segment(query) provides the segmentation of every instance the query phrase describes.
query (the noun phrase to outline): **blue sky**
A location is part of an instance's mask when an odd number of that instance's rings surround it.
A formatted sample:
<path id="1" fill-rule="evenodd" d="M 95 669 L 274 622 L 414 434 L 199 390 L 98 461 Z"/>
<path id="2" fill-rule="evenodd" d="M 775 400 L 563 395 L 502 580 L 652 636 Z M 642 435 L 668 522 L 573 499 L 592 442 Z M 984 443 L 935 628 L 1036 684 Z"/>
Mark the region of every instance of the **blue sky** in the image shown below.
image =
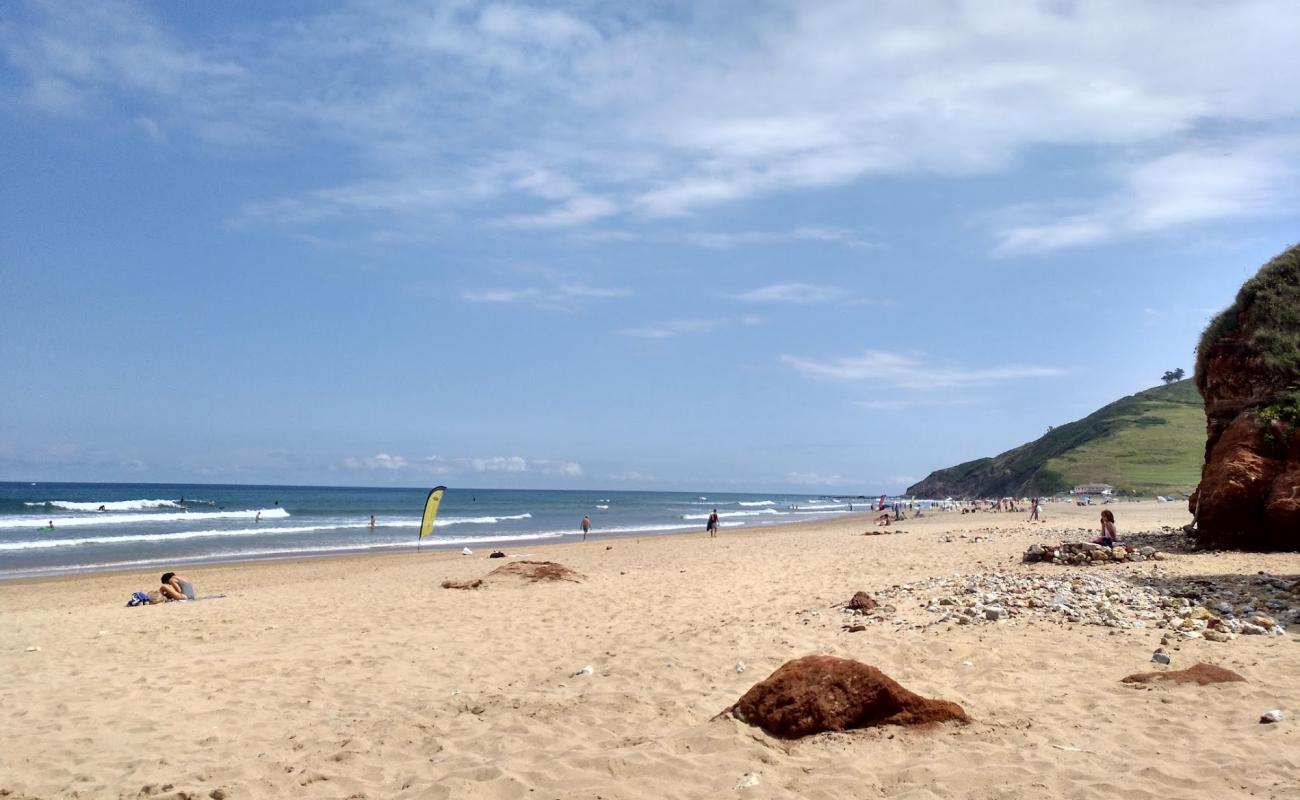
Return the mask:
<path id="1" fill-rule="evenodd" d="M 804 3 L 282 3 L 5 3 L 0 16 L 0 479 L 239 482 L 838 492 L 896 491 L 936 468 L 1003 451 L 1191 364 L 1198 331 L 1262 262 L 1300 238 L 1300 89 L 1295 58 L 1300 12 L 1280 2 Z"/>

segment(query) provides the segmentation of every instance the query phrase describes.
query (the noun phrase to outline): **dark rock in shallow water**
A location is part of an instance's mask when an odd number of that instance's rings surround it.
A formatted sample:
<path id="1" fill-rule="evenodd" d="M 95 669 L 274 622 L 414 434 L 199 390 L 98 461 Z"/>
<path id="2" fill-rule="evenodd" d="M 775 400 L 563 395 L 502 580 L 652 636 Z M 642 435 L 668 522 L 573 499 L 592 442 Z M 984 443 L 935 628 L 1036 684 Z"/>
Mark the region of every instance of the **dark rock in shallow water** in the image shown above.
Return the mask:
<path id="1" fill-rule="evenodd" d="M 906 689 L 874 667 L 857 661 L 829 656 L 809 656 L 786 663 L 765 680 L 752 687 L 729 711 L 737 718 L 782 738 L 797 738 L 821 732 L 838 731 L 882 725 L 920 725 L 952 721 L 967 723 L 969 719 L 961 706 L 949 701 L 925 698 Z"/>

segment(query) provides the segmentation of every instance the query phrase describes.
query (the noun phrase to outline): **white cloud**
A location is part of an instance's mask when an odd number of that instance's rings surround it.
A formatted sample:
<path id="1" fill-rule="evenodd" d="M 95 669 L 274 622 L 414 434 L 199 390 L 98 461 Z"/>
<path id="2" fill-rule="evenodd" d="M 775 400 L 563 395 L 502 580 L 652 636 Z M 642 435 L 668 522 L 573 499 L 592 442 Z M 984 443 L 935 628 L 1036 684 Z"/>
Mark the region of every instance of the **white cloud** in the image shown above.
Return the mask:
<path id="1" fill-rule="evenodd" d="M 609 475 L 607 479 L 622 482 L 654 482 L 658 480 L 656 476 L 649 474 L 636 471 L 628 471 Z"/>
<path id="2" fill-rule="evenodd" d="M 522 303 L 544 308 L 567 308 L 577 302 L 585 300 L 621 298 L 630 296 L 631 292 L 627 289 L 591 287 L 584 284 L 576 283 L 543 288 L 537 287 L 469 290 L 462 292 L 461 296 L 466 302 L 497 304 L 511 304 Z"/>
<path id="3" fill-rule="evenodd" d="M 842 476 L 837 474 L 825 475 L 809 472 L 788 472 L 783 476 L 788 483 L 800 486 L 817 486 L 840 487 L 848 485 L 850 482 Z"/>
<path id="4" fill-rule="evenodd" d="M 345 466 L 352 469 L 383 470 L 404 470 L 410 468 L 411 464 L 403 456 L 396 456 L 385 453 L 380 453 L 373 456 L 358 458 L 351 458 L 345 459 Z"/>
<path id="5" fill-rule="evenodd" d="M 528 471 L 528 463 L 524 458 L 517 456 L 504 457 L 498 456 L 487 458 L 474 458 L 469 461 L 475 472 L 523 472 Z"/>
<path id="6" fill-rule="evenodd" d="M 1300 23 L 1291 0 L 1187 4 L 1097 0 L 1085 3 L 762 2 L 727 10 L 656 14 L 657 6 L 580 5 L 570 11 L 501 3 L 366 3 L 278 22 L 234 26 L 216 38 L 175 30 L 132 3 L 106 2 L 33 4 L 0 27 L 0 50 L 32 108 L 59 114 L 127 114 L 151 119 L 175 141 L 187 130 L 207 142 L 275 150 L 322 142 L 334 145 L 342 163 L 314 189 L 251 203 L 242 216 L 301 226 L 357 214 L 452 225 L 469 213 L 507 226 L 539 229 L 584 226 L 603 219 L 689 215 L 702 207 L 892 175 L 967 175 L 1002 171 L 1038 147 L 1075 147 L 1090 154 L 1144 152 L 1148 169 L 1135 171 L 1118 194 L 1133 205 L 1113 214 L 1104 202 L 1080 214 L 1007 226 L 998 236 L 1004 253 L 1057 248 L 1217 219 L 1264 214 L 1286 178 L 1268 174 L 1279 161 L 1242 159 L 1216 167 L 1198 155 L 1214 132 L 1250 129 L 1295 132 L 1300 103 L 1293 53 Z M 718 247 L 777 240 L 726 233 L 700 236 L 700 245 Z M 1245 151 L 1260 136 L 1240 134 Z"/>
<path id="7" fill-rule="evenodd" d="M 1123 237 L 1195 224 L 1242 218 L 1284 215 L 1300 209 L 1300 136 L 1294 138 L 1276 137 L 1199 144 L 1113 169 L 1119 187 L 1087 210 L 1045 215 L 1045 219 L 1001 226 L 996 232 L 996 252 L 1009 255 L 1043 252 L 1103 242 Z"/>
<path id="8" fill-rule="evenodd" d="M 849 229 L 824 226 L 805 226 L 790 230 L 765 231 L 691 232 L 683 234 L 681 238 L 687 242 L 710 248 L 725 249 L 741 246 L 804 242 L 819 242 L 839 244 L 849 247 L 859 248 L 874 247 L 874 244 Z"/>
<path id="9" fill-rule="evenodd" d="M 856 381 L 869 380 L 904 389 L 927 390 L 996 383 L 1031 378 L 1052 377 L 1064 374 L 1059 368 L 1024 365 L 1012 365 L 990 368 L 967 368 L 943 366 L 928 362 L 917 356 L 868 349 L 861 356 L 824 359 L 807 359 L 782 354 L 780 361 L 806 375 L 827 379 Z"/>
<path id="10" fill-rule="evenodd" d="M 672 320 L 635 328 L 628 328 L 618 331 L 619 335 L 637 338 L 656 339 L 667 339 L 686 335 L 707 333 L 714 330 L 723 324 L 723 320 L 696 320 Z"/>
<path id="11" fill-rule="evenodd" d="M 442 475 L 450 475 L 470 473 L 534 473 L 553 476 L 577 477 L 582 475 L 582 468 L 578 463 L 564 460 L 548 459 L 530 460 L 520 455 L 448 458 L 436 455 L 424 457 L 413 462 L 402 456 L 380 453 L 369 457 L 343 459 L 343 465 L 346 469 L 380 471 L 404 471 Z"/>
<path id="12" fill-rule="evenodd" d="M 769 285 L 736 295 L 737 299 L 748 302 L 786 303 L 805 304 L 828 302 L 843 297 L 845 293 L 842 288 L 830 286 L 819 286 L 796 282 L 790 282 Z"/>

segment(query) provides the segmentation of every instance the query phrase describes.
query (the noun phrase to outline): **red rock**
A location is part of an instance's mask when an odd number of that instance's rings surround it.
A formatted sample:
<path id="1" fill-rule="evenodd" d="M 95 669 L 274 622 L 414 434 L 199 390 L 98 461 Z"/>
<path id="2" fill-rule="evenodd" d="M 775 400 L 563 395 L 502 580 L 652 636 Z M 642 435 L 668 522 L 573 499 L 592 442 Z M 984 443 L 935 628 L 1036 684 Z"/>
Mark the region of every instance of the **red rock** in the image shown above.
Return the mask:
<path id="1" fill-rule="evenodd" d="M 1300 404 L 1300 265 L 1300 246 L 1295 246 L 1271 261 L 1241 287 L 1233 304 L 1210 323 L 1199 345 L 1195 380 L 1206 405 L 1207 435 L 1205 462 L 1198 491 L 1193 495 L 1188 506 L 1197 516 L 1197 534 L 1200 545 L 1257 550 L 1300 550 Z"/>
<path id="2" fill-rule="evenodd" d="M 780 738 L 797 738 L 821 732 L 838 731 L 882 725 L 921 725 L 952 721 L 964 723 L 970 721 L 961 706 L 949 701 L 925 698 L 906 689 L 874 667 L 857 661 L 829 656 L 808 656 L 787 663 L 752 688 L 727 712 Z"/>
<path id="3" fill-rule="evenodd" d="M 860 612 L 869 612 L 878 608 L 878 602 L 866 592 L 858 590 L 846 605 L 847 609 Z"/>
<path id="4" fill-rule="evenodd" d="M 1231 682 L 1246 682 L 1244 677 L 1228 669 L 1206 663 L 1198 663 L 1186 669 L 1133 674 L 1121 679 L 1126 683 L 1150 683 L 1158 681 L 1165 681 L 1173 683 L 1204 685 Z"/>

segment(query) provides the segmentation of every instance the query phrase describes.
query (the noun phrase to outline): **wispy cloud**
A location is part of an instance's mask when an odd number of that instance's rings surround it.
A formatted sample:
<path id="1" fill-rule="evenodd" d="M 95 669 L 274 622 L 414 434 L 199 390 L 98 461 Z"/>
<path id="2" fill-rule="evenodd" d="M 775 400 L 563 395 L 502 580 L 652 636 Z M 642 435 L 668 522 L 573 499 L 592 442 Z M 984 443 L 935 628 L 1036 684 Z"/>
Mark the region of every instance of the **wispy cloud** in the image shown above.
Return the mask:
<path id="1" fill-rule="evenodd" d="M 728 249 L 743 246 L 806 242 L 818 242 L 838 244 L 849 247 L 865 248 L 878 246 L 850 230 L 832 227 L 804 226 L 793 230 L 783 231 L 688 232 L 681 235 L 681 239 L 689 243 L 716 249 Z"/>
<path id="2" fill-rule="evenodd" d="M 709 333 L 724 324 L 724 320 L 689 319 L 691 320 L 673 320 L 656 323 L 640 327 L 622 329 L 618 331 L 619 335 L 636 338 L 655 339 L 667 339 L 687 335 Z"/>
<path id="3" fill-rule="evenodd" d="M 350 469 L 379 470 L 404 470 L 410 468 L 411 464 L 406 458 L 385 453 L 379 453 L 375 455 L 359 458 L 351 457 L 344 460 L 344 465 Z"/>
<path id="4" fill-rule="evenodd" d="M 1054 377 L 1063 374 L 1063 370 L 1051 367 L 1019 365 L 980 369 L 972 369 L 939 365 L 917 356 L 876 350 L 867 350 L 861 356 L 824 359 L 810 359 L 784 355 L 780 356 L 781 362 L 808 376 L 835 380 L 856 381 L 871 380 L 904 389 L 927 390 L 996 383 L 1032 378 Z"/>
<path id="5" fill-rule="evenodd" d="M 342 463 L 344 468 L 356 471 L 397 471 L 443 475 L 474 473 L 533 473 L 551 476 L 576 477 L 582 475 L 582 467 L 576 462 L 553 459 L 528 459 L 519 455 L 507 456 L 464 457 L 448 458 L 434 455 L 416 459 L 384 453 L 371 456 L 345 458 Z"/>
<path id="6" fill-rule="evenodd" d="M 531 287 L 467 290 L 461 293 L 461 298 L 467 302 L 495 304 L 527 304 L 544 308 L 567 308 L 580 301 L 602 299 L 623 298 L 631 296 L 631 291 L 623 288 L 599 288 L 576 283 L 545 287 Z"/>
<path id="7" fill-rule="evenodd" d="M 656 14 L 654 9 L 586 5 L 551 10 L 503 3 L 363 3 L 278 22 L 234 27 L 218 40 L 180 30 L 131 2 L 22 5 L 0 29 L 0 55 L 13 70 L 20 103 L 50 115 L 149 119 L 139 134 L 275 151 L 304 141 L 333 145 L 340 167 L 316 186 L 253 201 L 238 218 L 304 227 L 356 216 L 455 226 L 468 217 L 488 225 L 543 230 L 689 216 L 704 207 L 897 175 L 967 175 L 1005 171 L 1042 145 L 1108 153 L 1144 152 L 1146 161 L 1116 194 L 1129 203 L 1108 214 L 1106 200 L 1077 215 L 1009 224 L 997 234 L 1000 252 L 1035 252 L 1225 218 L 1272 213 L 1289 156 L 1260 157 L 1250 135 L 1239 136 L 1235 158 L 1212 164 L 1212 140 L 1245 127 L 1294 134 L 1300 101 L 1292 60 L 1300 23 L 1290 0 L 1202 4 L 1191 14 L 1178 3 L 858 3 L 753 3 L 744 14 Z M 787 241 L 855 241 L 835 229 L 811 227 L 784 233 L 691 234 L 701 246 L 726 247 Z M 1251 58 L 1241 58 L 1240 42 L 1250 42 Z"/>
<path id="8" fill-rule="evenodd" d="M 855 401 L 852 405 L 869 410 L 888 411 L 900 410 L 917 407 L 961 406 L 977 404 L 978 400 L 974 398 L 964 397 L 951 397 L 941 398 L 909 396 L 905 398 L 877 398 Z"/>
<path id="9" fill-rule="evenodd" d="M 1200 144 L 1133 164 L 1113 168 L 1120 187 L 1088 208 L 1057 213 L 1037 213 L 1038 218 L 1002 224 L 995 232 L 996 252 L 1006 255 L 1037 253 L 1095 244 L 1138 234 L 1168 230 L 1188 225 L 1235 219 L 1291 214 L 1300 209 L 1300 136 Z M 1015 210 L 1015 216 L 1027 216 L 1027 209 Z"/>
<path id="10" fill-rule="evenodd" d="M 842 298 L 846 293 L 842 288 L 831 286 L 820 286 L 797 282 L 788 282 L 768 285 L 736 295 L 736 299 L 747 302 L 760 303 L 781 303 L 802 304 L 823 303 Z"/>
<path id="11" fill-rule="evenodd" d="M 817 487 L 821 486 L 830 487 L 843 487 L 852 483 L 839 474 L 826 475 L 810 472 L 788 472 L 784 474 L 785 481 L 793 485 Z"/>

